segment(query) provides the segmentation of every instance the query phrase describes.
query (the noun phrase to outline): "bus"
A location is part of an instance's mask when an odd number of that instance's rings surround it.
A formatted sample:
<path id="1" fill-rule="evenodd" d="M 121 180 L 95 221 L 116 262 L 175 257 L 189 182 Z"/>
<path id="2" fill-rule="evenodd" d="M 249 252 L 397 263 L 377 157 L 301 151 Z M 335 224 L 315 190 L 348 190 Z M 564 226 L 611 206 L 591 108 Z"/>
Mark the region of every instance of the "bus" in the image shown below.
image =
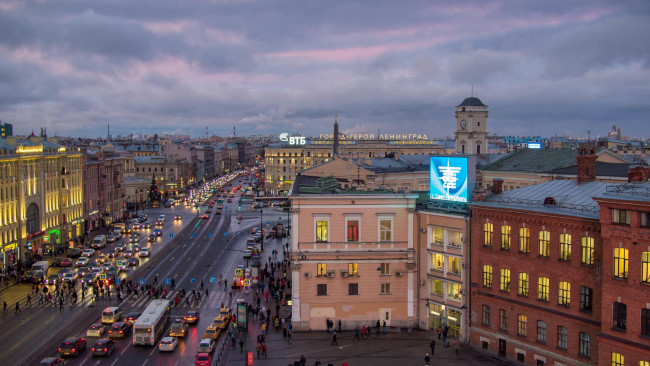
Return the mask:
<path id="1" fill-rule="evenodd" d="M 157 299 L 151 301 L 147 307 L 133 325 L 133 345 L 155 345 L 158 338 L 162 335 L 164 330 L 166 327 L 170 317 L 170 300 Z"/>

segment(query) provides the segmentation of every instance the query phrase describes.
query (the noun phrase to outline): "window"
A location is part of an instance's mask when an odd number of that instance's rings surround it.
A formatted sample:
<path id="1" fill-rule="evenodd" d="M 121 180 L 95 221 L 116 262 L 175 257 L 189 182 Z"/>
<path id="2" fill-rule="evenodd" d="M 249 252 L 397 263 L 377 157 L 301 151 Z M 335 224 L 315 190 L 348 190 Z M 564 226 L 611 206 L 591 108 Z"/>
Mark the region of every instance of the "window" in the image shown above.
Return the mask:
<path id="1" fill-rule="evenodd" d="M 380 267 L 381 269 L 381 275 L 390 275 L 390 264 L 388 263 L 381 263 Z"/>
<path id="2" fill-rule="evenodd" d="M 639 366 L 650 366 L 650 361 L 639 361 Z"/>
<path id="3" fill-rule="evenodd" d="M 432 256 L 432 269 L 440 271 L 444 271 L 444 255 L 439 253 L 433 253 Z"/>
<path id="4" fill-rule="evenodd" d="M 518 276 L 518 295 L 524 296 L 528 296 L 529 294 L 529 277 L 528 273 L 526 273 L 521 272 Z"/>
<path id="5" fill-rule="evenodd" d="M 358 276 L 358 263 L 348 263 L 348 276 Z"/>
<path id="6" fill-rule="evenodd" d="M 508 250 L 510 250 L 511 244 L 511 227 L 507 225 L 502 225 L 501 228 L 501 249 Z"/>
<path id="7" fill-rule="evenodd" d="M 327 284 L 317 284 L 317 296 L 327 296 Z"/>
<path id="8" fill-rule="evenodd" d="M 349 284 L 348 285 L 348 295 L 358 295 L 358 283 L 351 283 Z"/>
<path id="9" fill-rule="evenodd" d="M 581 286 L 580 309 L 581 311 L 592 312 L 593 304 L 593 289 L 589 287 L 585 286 Z"/>
<path id="10" fill-rule="evenodd" d="M 491 288 L 492 286 L 492 266 L 490 265 L 483 265 L 483 286 Z"/>
<path id="11" fill-rule="evenodd" d="M 317 221 L 316 222 L 316 242 L 327 242 L 328 240 L 328 221 L 326 220 L 319 220 Z"/>
<path id="12" fill-rule="evenodd" d="M 614 248 L 614 277 L 627 279 L 628 275 L 628 250 L 623 248 Z"/>
<path id="13" fill-rule="evenodd" d="M 491 314 L 490 315 L 491 310 L 489 305 L 482 305 L 482 315 L 483 315 L 482 319 L 482 323 L 487 326 L 491 325 L 490 324 Z"/>
<path id="14" fill-rule="evenodd" d="M 549 299 L 549 278 L 545 277 L 539 277 L 538 280 L 538 292 L 537 299 L 539 300 L 548 301 Z"/>
<path id="15" fill-rule="evenodd" d="M 547 231 L 540 231 L 539 234 L 539 245 L 538 243 L 539 256 L 548 257 L 549 257 L 550 253 L 550 233 Z"/>
<path id="16" fill-rule="evenodd" d="M 650 284 L 650 252 L 643 252 L 641 258 L 641 282 L 648 284 Z"/>
<path id="17" fill-rule="evenodd" d="M 317 276 L 321 277 L 326 275 L 327 273 L 327 264 L 325 263 L 318 263 L 317 266 Z"/>
<path id="18" fill-rule="evenodd" d="M 447 285 L 447 297 L 452 300 L 461 301 L 461 285 L 458 283 L 448 282 Z"/>
<path id="19" fill-rule="evenodd" d="M 448 242 L 448 246 L 449 245 L 456 248 L 461 248 L 462 244 L 462 232 L 458 231 L 447 231 Z"/>
<path id="20" fill-rule="evenodd" d="M 510 290 L 510 270 L 508 269 L 501 269 L 500 272 L 500 290 L 502 291 L 509 292 Z"/>
<path id="21" fill-rule="evenodd" d="M 581 264 L 594 265 L 594 238 L 586 236 L 581 238 Z"/>
<path id="22" fill-rule="evenodd" d="M 650 336 L 650 309 L 641 309 L 641 334 L 645 336 Z"/>
<path id="23" fill-rule="evenodd" d="M 431 242 L 434 244 L 443 245 L 444 243 L 444 231 L 442 228 L 438 228 L 434 227 L 435 228 L 431 228 Z"/>
<path id="24" fill-rule="evenodd" d="M 391 241 L 392 239 L 392 220 L 390 219 L 380 219 L 379 223 L 380 229 L 380 241 Z"/>
<path id="25" fill-rule="evenodd" d="M 499 312 L 499 320 L 500 320 L 499 324 L 499 328 L 502 330 L 507 330 L 507 311 L 503 309 L 500 309 Z"/>
<path id="26" fill-rule="evenodd" d="M 646 212 L 642 212 L 641 215 L 641 219 L 640 226 L 643 227 L 650 227 L 650 213 Z"/>
<path id="27" fill-rule="evenodd" d="M 560 259 L 566 261 L 570 261 L 571 259 L 571 236 L 570 234 L 562 233 L 564 234 L 560 234 Z"/>
<path id="28" fill-rule="evenodd" d="M 359 221 L 357 220 L 348 220 L 347 223 L 347 241 L 350 242 L 358 242 L 359 240 Z"/>
<path id="29" fill-rule="evenodd" d="M 519 314 L 518 317 L 518 329 L 517 334 L 520 336 L 527 336 L 527 316 L 523 314 Z"/>
<path id="30" fill-rule="evenodd" d="M 624 356 L 618 353 L 612 353 L 611 356 L 611 366 L 623 366 L 625 365 L 624 360 Z"/>
<path id="31" fill-rule="evenodd" d="M 390 294 L 390 283 L 382 283 L 381 286 L 380 293 L 383 294 Z"/>
<path id="32" fill-rule="evenodd" d="M 570 306 L 570 290 L 571 284 L 568 282 L 564 281 L 560 281 L 559 283 L 558 294 L 558 304 L 564 306 Z"/>
<path id="33" fill-rule="evenodd" d="M 447 257 L 448 261 L 448 272 L 449 272 L 457 274 L 461 274 L 461 258 L 457 257 L 449 256 Z"/>
<path id="34" fill-rule="evenodd" d="M 444 289 L 443 280 L 433 280 L 432 283 L 432 293 L 435 295 L 439 296 L 443 296 L 444 294 Z"/>
<path id="35" fill-rule="evenodd" d="M 568 346 L 568 330 L 566 327 L 560 326 L 558 328 L 558 332 L 557 347 L 560 349 L 566 350 Z"/>
<path id="36" fill-rule="evenodd" d="M 493 225 L 492 223 L 485 223 L 484 226 L 484 241 L 483 245 L 487 247 L 492 247 L 492 243 Z"/>
<path id="37" fill-rule="evenodd" d="M 626 330 L 626 318 L 627 308 L 626 304 L 618 302 L 613 302 L 613 328 L 624 331 Z"/>
<path id="38" fill-rule="evenodd" d="M 612 209 L 612 223 L 615 224 L 630 225 L 630 222 L 631 212 L 626 210 Z"/>
<path id="39" fill-rule="evenodd" d="M 581 356 L 590 357 L 590 356 L 591 346 L 590 348 L 591 342 L 590 336 L 588 333 L 580 332 L 579 337 L 579 353 Z"/>
<path id="40" fill-rule="evenodd" d="M 537 341 L 539 342 L 546 343 L 547 337 L 547 329 L 546 322 L 539 320 L 537 322 Z"/>
<path id="41" fill-rule="evenodd" d="M 519 251 L 523 253 L 529 253 L 530 249 L 530 230 L 527 228 L 523 227 L 519 229 Z"/>

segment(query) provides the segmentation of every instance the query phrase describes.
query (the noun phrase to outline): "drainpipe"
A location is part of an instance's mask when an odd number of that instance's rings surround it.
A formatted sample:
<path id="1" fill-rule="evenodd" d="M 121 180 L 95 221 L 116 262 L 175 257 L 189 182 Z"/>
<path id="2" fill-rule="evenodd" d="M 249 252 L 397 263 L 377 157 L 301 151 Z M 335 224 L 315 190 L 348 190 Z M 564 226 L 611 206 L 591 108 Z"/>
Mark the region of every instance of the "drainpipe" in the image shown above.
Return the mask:
<path id="1" fill-rule="evenodd" d="M 417 268 L 416 284 L 417 288 L 416 295 L 417 293 L 416 312 L 416 323 L 417 329 L 420 329 L 420 274 L 421 276 L 420 267 L 421 250 L 420 243 L 420 216 L 416 210 L 417 216 L 417 227 L 416 231 L 417 239 L 417 247 L 416 245 L 417 250 L 416 252 L 417 258 L 416 262 Z"/>
<path id="2" fill-rule="evenodd" d="M 469 344 L 469 337 L 471 318 L 471 279 L 472 257 L 471 253 L 472 233 L 470 229 L 471 217 L 471 212 L 468 207 L 468 214 L 465 219 L 466 225 L 466 231 L 468 239 L 465 244 L 467 247 L 466 253 L 469 262 L 466 268 L 468 270 L 467 279 L 467 287 L 466 291 L 467 295 L 467 299 L 466 306 L 467 306 L 466 313 L 467 321 L 465 322 L 466 326 L 464 341 L 464 344 Z"/>

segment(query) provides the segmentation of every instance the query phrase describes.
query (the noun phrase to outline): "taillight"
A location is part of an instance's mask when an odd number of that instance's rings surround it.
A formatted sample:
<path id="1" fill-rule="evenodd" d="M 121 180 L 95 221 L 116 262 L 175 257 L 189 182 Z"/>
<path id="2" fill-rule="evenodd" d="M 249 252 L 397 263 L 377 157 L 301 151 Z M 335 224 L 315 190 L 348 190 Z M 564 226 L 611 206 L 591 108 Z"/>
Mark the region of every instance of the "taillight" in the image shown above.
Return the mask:
<path id="1" fill-rule="evenodd" d="M 122 329 L 121 331 L 120 329 L 119 333 L 123 333 Z"/>
<path id="2" fill-rule="evenodd" d="M 74 347 L 72 350 L 73 354 L 76 350 Z"/>
<path id="3" fill-rule="evenodd" d="M 93 346 L 92 351 L 93 352 L 95 352 L 95 348 Z"/>
<path id="4" fill-rule="evenodd" d="M 106 348 L 105 347 L 104 352 L 107 352 L 109 350 Z"/>
<path id="5" fill-rule="evenodd" d="M 60 348 L 59 347 L 58 352 L 61 352 L 63 350 Z"/>

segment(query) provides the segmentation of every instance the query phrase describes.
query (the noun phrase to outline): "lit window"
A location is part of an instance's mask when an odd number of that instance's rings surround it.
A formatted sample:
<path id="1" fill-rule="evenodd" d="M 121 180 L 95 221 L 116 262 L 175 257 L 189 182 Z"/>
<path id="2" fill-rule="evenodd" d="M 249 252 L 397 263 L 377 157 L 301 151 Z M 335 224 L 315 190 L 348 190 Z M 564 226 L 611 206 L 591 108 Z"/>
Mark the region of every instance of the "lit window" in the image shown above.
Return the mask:
<path id="1" fill-rule="evenodd" d="M 392 220 L 388 219 L 381 219 L 380 222 L 380 241 L 391 241 L 392 239 Z"/>
<path id="2" fill-rule="evenodd" d="M 458 257 L 448 256 L 448 272 L 449 272 L 457 274 L 461 274 L 461 258 Z"/>
<path id="3" fill-rule="evenodd" d="M 390 275 L 390 264 L 388 263 L 381 263 L 380 267 L 381 269 L 381 275 Z"/>
<path id="4" fill-rule="evenodd" d="M 590 356 L 590 349 L 591 341 L 590 336 L 588 333 L 580 332 L 579 337 L 580 335 L 579 354 L 583 356 L 588 357 Z"/>
<path id="5" fill-rule="evenodd" d="M 560 326 L 558 328 L 558 340 L 557 347 L 560 349 L 566 350 L 568 346 L 568 330 L 566 327 Z"/>
<path id="6" fill-rule="evenodd" d="M 581 286 L 580 311 L 581 310 L 582 311 L 591 312 L 593 307 L 593 289 L 589 287 L 585 286 Z"/>
<path id="7" fill-rule="evenodd" d="M 650 252 L 643 252 L 641 258 L 641 282 L 646 283 L 650 283 Z"/>
<path id="8" fill-rule="evenodd" d="M 325 276 L 327 273 L 327 264 L 325 263 L 318 263 L 317 266 L 317 276 Z"/>
<path id="9" fill-rule="evenodd" d="M 548 301 L 549 299 L 549 278 L 545 277 L 539 277 L 538 280 L 538 294 L 537 299 L 539 300 Z"/>
<path id="10" fill-rule="evenodd" d="M 493 279 L 492 270 L 493 270 L 491 265 L 483 265 L 483 286 L 491 288 L 493 282 L 492 277 Z"/>
<path id="11" fill-rule="evenodd" d="M 489 305 L 483 305 L 482 307 L 483 319 L 482 321 L 484 325 L 490 326 L 490 321 L 491 313 L 490 315 L 491 310 Z"/>
<path id="12" fill-rule="evenodd" d="M 539 243 L 538 247 L 539 251 L 539 256 L 548 257 L 550 254 L 550 233 L 547 231 L 540 231 L 539 234 Z"/>
<path id="13" fill-rule="evenodd" d="M 347 241 L 350 242 L 358 242 L 359 240 L 359 221 L 357 220 L 348 220 L 347 223 Z"/>
<path id="14" fill-rule="evenodd" d="M 503 225 L 502 227 L 501 225 L 501 249 L 508 250 L 510 250 L 511 244 L 511 227 L 507 225 Z"/>
<path id="15" fill-rule="evenodd" d="M 628 250 L 623 248 L 614 248 L 614 276 L 620 278 L 628 278 Z"/>
<path id="16" fill-rule="evenodd" d="M 559 283 L 558 294 L 558 304 L 560 305 L 567 306 L 567 308 L 570 304 L 570 290 L 571 284 L 568 282 L 564 281 L 560 281 Z"/>
<path id="17" fill-rule="evenodd" d="M 390 283 L 382 283 L 380 293 L 383 294 L 390 294 Z"/>
<path id="18" fill-rule="evenodd" d="M 519 314 L 518 317 L 518 325 L 517 334 L 520 336 L 527 336 L 527 316 L 523 314 Z"/>
<path id="19" fill-rule="evenodd" d="M 588 237 L 581 237 L 581 264 L 594 265 L 594 238 Z"/>
<path id="20" fill-rule="evenodd" d="M 440 271 L 444 271 L 444 255 L 439 253 L 433 253 L 432 256 L 432 269 Z"/>
<path id="21" fill-rule="evenodd" d="M 523 253 L 529 253 L 530 249 L 530 230 L 527 228 L 523 227 L 519 229 L 519 251 Z"/>
<path id="22" fill-rule="evenodd" d="M 349 263 L 348 266 L 348 275 L 351 276 L 358 276 L 358 263 Z"/>
<path id="23" fill-rule="evenodd" d="M 625 364 L 624 360 L 624 356 L 618 353 L 612 353 L 611 356 L 611 366 L 624 366 Z"/>
<path id="24" fill-rule="evenodd" d="M 444 231 L 442 228 L 438 228 L 434 227 L 435 228 L 431 228 L 431 242 L 434 244 L 443 245 L 444 243 Z"/>
<path id="25" fill-rule="evenodd" d="M 488 247 L 492 247 L 492 243 L 493 225 L 492 223 L 485 223 L 484 226 L 484 243 L 483 245 Z"/>
<path id="26" fill-rule="evenodd" d="M 508 269 L 501 269 L 500 274 L 500 290 L 502 291 L 509 292 L 510 290 L 510 270 Z"/>
<path id="27" fill-rule="evenodd" d="M 619 302 L 613 302 L 613 327 L 624 332 L 626 329 L 627 307 L 626 304 Z"/>
<path id="28" fill-rule="evenodd" d="M 324 220 L 318 220 L 316 223 L 316 242 L 327 242 L 328 240 L 328 221 Z"/>
<path id="29" fill-rule="evenodd" d="M 650 361 L 639 361 L 639 366 L 650 366 Z"/>
<path id="30" fill-rule="evenodd" d="M 447 282 L 447 297 L 452 300 L 461 301 L 461 296 L 460 291 L 461 293 L 461 285 L 457 283 L 449 282 Z"/>
<path id="31" fill-rule="evenodd" d="M 443 280 L 433 280 L 432 283 L 432 293 L 435 295 L 439 296 L 443 296 L 444 292 L 444 284 Z"/>
<path id="32" fill-rule="evenodd" d="M 612 209 L 612 223 L 616 224 L 629 225 L 630 225 L 630 222 L 631 212 L 626 210 Z"/>
<path id="33" fill-rule="evenodd" d="M 447 231 L 448 243 L 451 246 L 457 248 L 461 248 L 462 244 L 462 232 L 458 231 Z"/>
<path id="34" fill-rule="evenodd" d="M 560 234 L 560 259 L 567 261 L 571 260 L 571 236 L 572 235 L 563 233 L 564 234 Z"/>
<path id="35" fill-rule="evenodd" d="M 547 338 L 547 329 L 546 322 L 539 320 L 537 322 L 537 341 L 540 342 L 545 343 Z"/>
<path id="36" fill-rule="evenodd" d="M 507 330 L 508 323 L 507 322 L 507 311 L 503 309 L 500 309 L 499 312 L 499 328 L 502 330 Z"/>
<path id="37" fill-rule="evenodd" d="M 518 295 L 524 296 L 528 296 L 529 294 L 529 277 L 528 273 L 526 273 L 521 272 L 518 276 Z"/>

